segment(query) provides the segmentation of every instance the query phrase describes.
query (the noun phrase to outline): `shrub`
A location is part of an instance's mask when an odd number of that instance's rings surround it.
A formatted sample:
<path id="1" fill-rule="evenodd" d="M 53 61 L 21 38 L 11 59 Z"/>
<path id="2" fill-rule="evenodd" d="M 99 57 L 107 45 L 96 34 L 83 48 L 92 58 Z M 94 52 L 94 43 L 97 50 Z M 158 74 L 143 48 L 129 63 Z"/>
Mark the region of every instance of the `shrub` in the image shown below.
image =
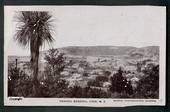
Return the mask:
<path id="1" fill-rule="evenodd" d="M 32 92 L 33 87 L 32 78 L 30 77 L 21 70 L 18 68 L 11 67 L 7 70 L 9 70 L 8 75 L 8 96 L 31 97 L 33 96 L 33 90 Z M 47 78 L 39 80 L 40 85 L 39 88 L 39 93 L 40 93 L 38 97 L 66 97 L 69 95 L 67 94 L 68 88 L 68 83 L 64 80 L 60 79 L 56 76 L 51 75 L 47 75 Z"/>
<path id="2" fill-rule="evenodd" d="M 89 86 L 102 87 L 103 86 L 103 82 L 106 82 L 110 79 L 106 76 L 97 76 L 95 80 L 88 81 L 87 85 Z"/>
<path id="3" fill-rule="evenodd" d="M 104 82 L 108 81 L 108 77 L 106 76 L 97 76 L 96 79 L 97 82 Z"/>
<path id="4" fill-rule="evenodd" d="M 106 76 L 110 76 L 111 74 L 111 72 L 109 71 L 104 71 L 104 75 Z"/>
<path id="5" fill-rule="evenodd" d="M 144 76 L 139 82 L 138 84 L 139 86 L 137 88 L 137 96 L 141 96 L 143 98 L 158 98 L 159 96 L 159 65 L 150 65 L 146 68 L 145 69 L 144 71 L 143 71 L 145 75 Z"/>
<path id="6" fill-rule="evenodd" d="M 84 72 L 83 75 L 84 77 L 88 77 L 88 73 L 86 72 Z"/>
<path id="7" fill-rule="evenodd" d="M 21 70 L 18 68 L 10 67 L 8 70 L 8 96 L 21 96 L 19 97 L 24 96 L 22 97 L 28 96 L 32 96 L 32 85 L 33 87 L 32 82 L 30 77 Z"/>
<path id="8" fill-rule="evenodd" d="M 111 97 L 109 96 L 111 95 L 106 92 L 100 89 L 88 87 L 83 88 L 79 86 L 75 86 L 71 88 L 69 88 L 70 90 L 70 96 L 68 97 L 75 98 L 106 98 Z"/>
<path id="9" fill-rule="evenodd" d="M 60 79 L 56 78 L 58 79 L 54 78 L 50 78 L 50 80 L 48 77 L 48 79 L 41 81 L 41 84 L 40 89 L 41 93 L 40 97 L 65 97 L 69 94 L 67 94 L 68 84 L 65 80 Z"/>
<path id="10" fill-rule="evenodd" d="M 102 87 L 102 83 L 98 81 L 94 80 L 90 80 L 92 81 L 88 81 L 87 84 L 89 87 L 92 86 L 98 87 Z"/>

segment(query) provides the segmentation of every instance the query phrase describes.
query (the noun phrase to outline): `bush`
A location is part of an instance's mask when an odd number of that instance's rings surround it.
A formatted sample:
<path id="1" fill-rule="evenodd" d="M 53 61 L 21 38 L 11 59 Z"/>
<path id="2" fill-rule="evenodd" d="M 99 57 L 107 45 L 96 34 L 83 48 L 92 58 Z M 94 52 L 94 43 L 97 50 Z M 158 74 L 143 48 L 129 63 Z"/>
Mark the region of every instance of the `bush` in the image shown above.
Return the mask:
<path id="1" fill-rule="evenodd" d="M 28 96 L 32 96 L 32 85 L 33 87 L 32 82 L 30 77 L 21 70 L 18 68 L 17 68 L 12 67 L 8 69 L 8 96 L 17 96 L 21 97 L 21 96 L 25 97 Z"/>
<path id="2" fill-rule="evenodd" d="M 87 84 L 89 87 L 92 86 L 98 87 L 102 87 L 102 83 L 98 81 L 94 80 L 90 80 L 92 81 L 88 81 Z"/>
<path id="3" fill-rule="evenodd" d="M 86 72 L 84 72 L 83 75 L 84 77 L 88 77 L 88 73 Z"/>
<path id="4" fill-rule="evenodd" d="M 111 72 L 109 71 L 104 71 L 104 75 L 106 76 L 110 76 L 111 74 Z"/>
<path id="5" fill-rule="evenodd" d="M 30 77 L 21 70 L 19 68 L 9 67 L 8 72 L 8 96 L 12 96 L 27 97 L 32 97 L 33 95 L 33 87 L 32 78 Z M 40 85 L 39 88 L 39 93 L 40 93 L 38 97 L 66 97 L 69 95 L 67 94 L 68 88 L 68 83 L 64 80 L 60 79 L 56 76 L 51 75 L 47 75 L 47 78 L 39 80 Z"/>
<path id="6" fill-rule="evenodd" d="M 59 98 L 61 97 L 65 97 L 69 94 L 67 94 L 68 84 L 65 80 L 52 78 L 50 79 L 49 79 L 41 81 L 40 89 L 41 93 L 40 97 L 55 97 Z"/>
<path id="7" fill-rule="evenodd" d="M 89 86 L 102 87 L 103 86 L 103 82 L 106 82 L 110 79 L 106 76 L 97 76 L 95 80 L 88 81 L 87 85 Z"/>
<path id="8" fill-rule="evenodd" d="M 82 88 L 78 86 L 74 86 L 73 88 L 69 88 L 70 90 L 70 96 L 68 97 L 73 98 L 106 98 L 111 97 L 109 96 L 111 95 L 106 92 L 100 89 L 88 87 Z"/>
<path id="9" fill-rule="evenodd" d="M 139 82 L 138 84 L 139 86 L 137 88 L 137 96 L 141 96 L 141 98 L 159 98 L 159 65 L 149 65 L 147 68 L 146 67 L 144 71 L 143 71 L 145 75 L 144 76 Z"/>
<path id="10" fill-rule="evenodd" d="M 96 79 L 97 82 L 107 82 L 109 80 L 107 76 L 97 76 Z"/>

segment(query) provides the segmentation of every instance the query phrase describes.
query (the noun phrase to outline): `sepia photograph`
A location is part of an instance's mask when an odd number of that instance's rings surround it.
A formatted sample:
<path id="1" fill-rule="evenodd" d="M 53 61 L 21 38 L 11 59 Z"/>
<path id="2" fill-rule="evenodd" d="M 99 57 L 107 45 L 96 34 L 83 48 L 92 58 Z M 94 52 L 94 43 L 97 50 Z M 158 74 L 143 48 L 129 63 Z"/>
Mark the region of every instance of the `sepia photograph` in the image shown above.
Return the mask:
<path id="1" fill-rule="evenodd" d="M 4 29 L 4 100 L 5 105 L 26 106 L 97 106 L 110 106 L 151 105 L 165 105 L 165 84 L 166 80 L 165 76 L 166 36 L 166 7 L 150 6 L 5 6 L 4 9 L 5 18 Z"/>

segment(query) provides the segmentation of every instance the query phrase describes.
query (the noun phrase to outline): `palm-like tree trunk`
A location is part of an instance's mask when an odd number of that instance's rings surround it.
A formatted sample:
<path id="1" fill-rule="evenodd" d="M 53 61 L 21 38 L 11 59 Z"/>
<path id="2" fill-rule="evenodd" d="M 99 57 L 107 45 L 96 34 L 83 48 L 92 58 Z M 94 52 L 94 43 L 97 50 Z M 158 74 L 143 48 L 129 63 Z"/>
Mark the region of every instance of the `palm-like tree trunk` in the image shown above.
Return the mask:
<path id="1" fill-rule="evenodd" d="M 39 47 L 41 46 L 39 46 L 37 41 L 36 40 L 39 40 L 39 38 L 37 38 L 37 39 L 32 41 L 31 45 L 32 43 L 31 50 L 31 61 L 33 73 L 32 76 L 33 74 L 33 91 L 32 89 L 33 96 L 39 96 L 40 92 L 39 91 L 39 85 L 38 76 L 38 72 L 39 68 L 38 70 L 39 55 Z"/>
<path id="2" fill-rule="evenodd" d="M 45 44 L 45 42 L 49 43 L 53 42 L 53 38 L 52 37 L 50 27 L 51 27 L 50 22 L 51 24 L 51 17 L 52 17 L 48 12 L 40 11 L 21 11 L 18 16 L 17 18 L 18 22 L 19 23 L 17 28 L 18 28 L 15 36 L 15 40 L 17 40 L 19 44 L 20 44 L 23 46 L 28 46 L 30 47 L 31 59 L 31 68 L 33 72 L 32 74 L 33 76 L 33 83 L 32 96 L 39 96 L 39 88 L 38 73 L 38 69 L 39 51 L 40 47 L 44 44 Z"/>

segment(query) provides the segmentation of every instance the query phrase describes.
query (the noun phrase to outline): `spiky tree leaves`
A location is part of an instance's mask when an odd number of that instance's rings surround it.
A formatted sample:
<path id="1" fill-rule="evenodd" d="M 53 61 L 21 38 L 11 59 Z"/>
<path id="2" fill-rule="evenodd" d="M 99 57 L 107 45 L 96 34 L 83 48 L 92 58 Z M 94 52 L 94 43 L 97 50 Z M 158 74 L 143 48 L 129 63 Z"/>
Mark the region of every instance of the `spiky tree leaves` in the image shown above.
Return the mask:
<path id="1" fill-rule="evenodd" d="M 52 17 L 48 12 L 34 11 L 22 11 L 16 16 L 17 24 L 17 31 L 14 38 L 21 46 L 26 47 L 30 47 L 31 58 L 30 63 L 31 61 L 31 65 L 33 72 L 33 85 L 34 83 L 33 92 L 34 96 L 37 96 L 38 94 L 38 78 L 37 80 L 38 74 L 38 69 L 39 51 L 40 47 L 46 43 L 44 42 L 50 43 L 54 40 L 51 34 L 51 23 Z"/>
<path id="2" fill-rule="evenodd" d="M 47 12 L 29 11 L 20 11 L 16 17 L 18 23 L 17 26 L 17 32 L 15 36 L 15 38 L 18 42 L 20 44 L 23 46 L 28 46 L 32 44 L 33 45 L 37 44 L 37 43 L 30 41 L 38 41 L 38 44 L 39 46 L 41 46 L 46 42 L 50 43 L 53 42 L 54 39 L 52 38 L 51 31 L 51 26 L 52 16 Z"/>

